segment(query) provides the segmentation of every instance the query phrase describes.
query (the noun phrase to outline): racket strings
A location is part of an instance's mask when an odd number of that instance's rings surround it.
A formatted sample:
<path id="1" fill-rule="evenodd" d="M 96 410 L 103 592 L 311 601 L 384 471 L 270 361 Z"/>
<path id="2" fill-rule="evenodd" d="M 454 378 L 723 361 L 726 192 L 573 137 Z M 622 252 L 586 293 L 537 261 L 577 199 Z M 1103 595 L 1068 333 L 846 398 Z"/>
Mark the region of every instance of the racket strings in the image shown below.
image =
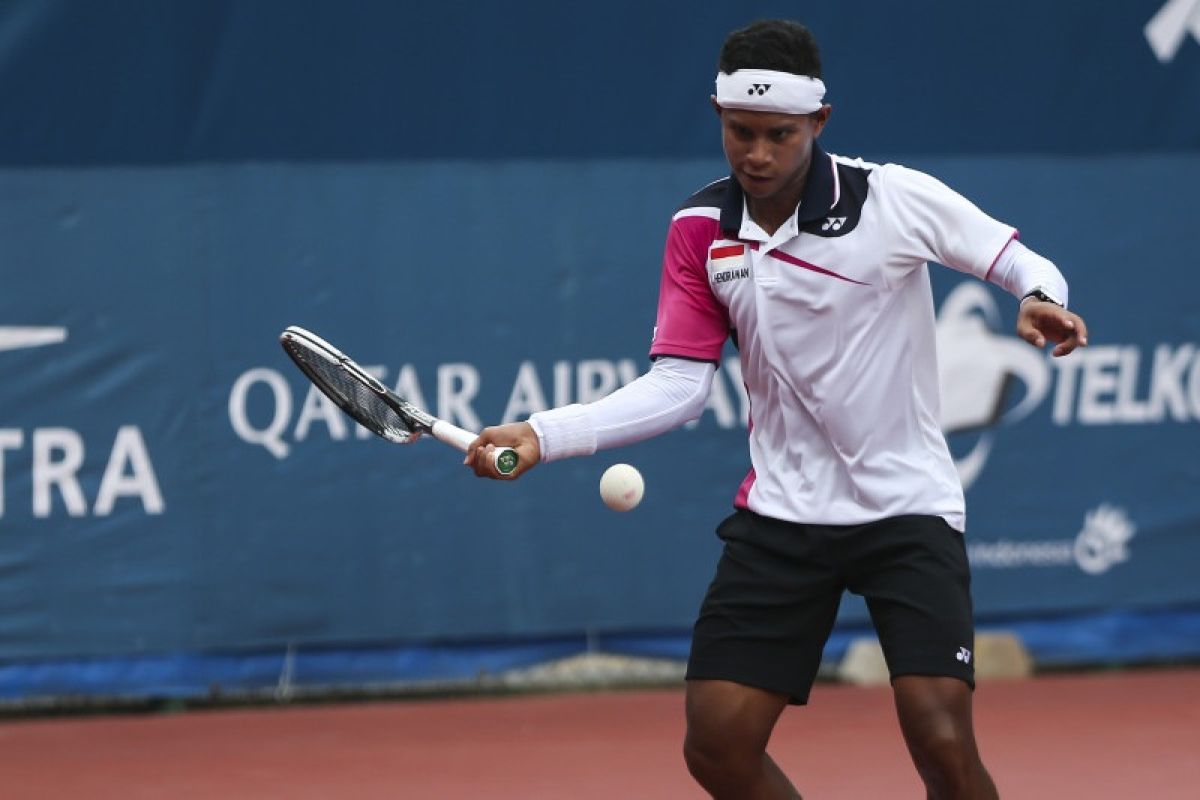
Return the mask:
<path id="1" fill-rule="evenodd" d="M 318 387 L 344 411 L 369 430 L 392 441 L 405 442 L 413 438 L 413 431 L 407 427 L 395 412 L 378 394 L 349 371 L 338 361 L 334 361 L 323 355 L 298 347 L 289 349 Z"/>

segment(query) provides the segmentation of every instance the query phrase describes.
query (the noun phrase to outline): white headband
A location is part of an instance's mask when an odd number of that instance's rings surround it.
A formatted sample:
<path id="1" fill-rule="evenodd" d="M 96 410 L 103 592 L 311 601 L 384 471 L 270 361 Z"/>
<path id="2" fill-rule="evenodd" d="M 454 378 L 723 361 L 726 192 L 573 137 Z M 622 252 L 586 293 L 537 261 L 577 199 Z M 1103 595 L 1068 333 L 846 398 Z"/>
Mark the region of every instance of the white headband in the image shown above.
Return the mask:
<path id="1" fill-rule="evenodd" d="M 808 114 L 821 109 L 826 86 L 820 79 L 779 71 L 753 69 L 740 69 L 731 74 L 719 72 L 716 78 L 716 101 L 721 107 L 726 108 L 793 114 Z"/>

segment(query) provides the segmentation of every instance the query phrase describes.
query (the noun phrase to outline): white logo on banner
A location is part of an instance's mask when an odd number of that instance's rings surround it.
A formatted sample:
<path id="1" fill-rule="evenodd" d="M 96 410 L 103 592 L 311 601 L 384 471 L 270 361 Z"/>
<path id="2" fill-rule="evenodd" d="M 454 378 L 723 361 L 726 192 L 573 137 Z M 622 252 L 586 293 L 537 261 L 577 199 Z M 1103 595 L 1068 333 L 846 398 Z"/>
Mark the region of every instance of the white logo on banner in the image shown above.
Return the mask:
<path id="1" fill-rule="evenodd" d="M 289 368 L 286 375 L 273 367 L 254 367 L 241 373 L 230 388 L 227 407 L 232 431 L 242 441 L 262 448 L 278 459 L 288 458 L 294 445 L 317 437 L 337 441 L 363 440 L 375 438 L 365 429 L 353 422 L 318 390 Z M 541 371 L 533 360 L 521 361 L 507 388 L 507 398 L 499 422 L 504 423 L 526 418 L 533 413 L 573 403 L 586 404 L 600 399 L 638 377 L 645 359 L 624 358 L 557 361 Z M 484 382 L 478 367 L 469 363 L 442 363 L 433 368 L 433 380 L 422 381 L 414 365 L 404 364 L 394 374 L 381 365 L 364 365 L 364 369 L 401 396 L 466 429 L 479 429 L 484 424 L 475 406 Z M 750 410 L 737 357 L 726 359 L 713 382 L 704 410 L 720 429 L 746 428 Z M 293 385 L 300 386 L 299 393 L 293 393 Z M 698 420 L 685 427 L 696 428 Z"/>
<path id="2" fill-rule="evenodd" d="M 964 440 L 974 442 L 955 462 L 965 489 L 970 487 L 981 474 L 1001 429 L 1020 422 L 1051 398 L 1050 421 L 1057 426 L 1079 425 L 1102 426 L 1200 422 L 1200 347 L 1193 343 L 1154 345 L 1152 351 L 1134 344 L 1093 345 L 1056 359 L 1011 335 L 999 334 L 1002 324 L 992 293 L 978 282 L 964 282 L 952 289 L 938 313 L 937 338 L 943 431 L 948 435 L 965 434 L 950 442 L 958 451 L 965 447 Z M 1013 405 L 1007 397 L 1014 392 L 1021 398 Z"/>
<path id="3" fill-rule="evenodd" d="M 1094 345 L 1057 360 L 1013 336 L 999 333 L 1004 324 L 990 289 L 975 281 L 963 281 L 952 290 L 938 310 L 937 335 L 942 425 L 956 450 L 967 449 L 955 462 L 965 489 L 978 479 L 1003 428 L 1020 423 L 1048 402 L 1054 426 L 1102 426 L 1200 422 L 1200 348 L 1195 343 L 1142 345 L 1128 344 Z M 554 360 L 551 364 L 522 360 L 492 400 L 508 397 L 499 418 L 477 412 L 475 404 L 484 394 L 484 376 L 475 364 L 458 362 L 431 365 L 420 377 L 414 364 L 402 364 L 397 371 L 374 365 L 365 368 L 400 395 L 465 428 L 479 428 L 485 419 L 507 423 L 549 408 L 597 400 L 639 376 L 644 358 Z M 314 438 L 348 442 L 373 438 L 289 367 L 254 366 L 239 374 L 229 389 L 227 408 L 233 434 L 279 459 L 288 458 L 294 445 Z M 685 427 L 714 425 L 723 430 L 746 428 L 750 409 L 737 356 L 725 359 L 713 382 L 703 416 Z"/>
<path id="4" fill-rule="evenodd" d="M 1104 504 L 1086 515 L 1084 526 L 1076 538 L 1074 545 L 1075 560 L 1080 569 L 1090 574 L 1101 574 L 1117 564 L 1129 560 L 1128 544 L 1136 529 L 1123 510 Z"/>
<path id="5" fill-rule="evenodd" d="M 1014 423 L 1028 416 L 1045 398 L 1050 386 L 1050 369 L 1043 355 L 1018 338 L 998 334 L 1001 318 L 993 296 L 983 284 L 969 282 L 958 285 L 943 302 L 937 319 L 937 341 L 941 395 L 942 430 L 948 434 L 976 430 L 981 431 L 979 439 L 965 456 L 955 460 L 964 488 L 968 488 L 982 471 L 992 447 L 995 427 L 998 423 Z M 1011 409 L 1003 408 L 1006 390 L 1015 377 L 1023 385 L 1024 397 Z"/>
<path id="6" fill-rule="evenodd" d="M 1082 529 L 1074 539 L 1023 541 L 1002 540 L 983 543 L 973 543 L 967 547 L 972 568 L 1012 569 L 1016 568 L 1075 567 L 1090 575 L 1099 575 L 1130 559 L 1129 544 L 1137 529 L 1123 509 L 1107 504 L 1102 504 L 1086 514 Z"/>
<path id="7" fill-rule="evenodd" d="M 1169 63 L 1174 60 L 1189 34 L 1200 43 L 1200 0 L 1169 0 L 1145 25 L 1144 34 L 1157 59 L 1163 63 Z"/>
<path id="8" fill-rule="evenodd" d="M 5 515 L 6 493 L 6 453 L 22 450 L 28 440 L 32 452 L 31 475 L 31 508 L 34 518 L 52 517 L 57 495 L 69 516 L 80 517 L 89 515 L 89 505 L 78 476 L 85 459 L 86 449 L 82 435 L 71 427 L 35 427 L 27 438 L 26 431 L 18 428 L 0 428 L 0 519 Z M 162 493 L 140 429 L 134 425 L 123 425 L 117 430 L 90 512 L 94 516 L 107 516 L 113 512 L 117 500 L 123 497 L 138 497 L 146 514 L 161 514 L 165 508 Z M 18 350 L 61 343 L 67 340 L 68 330 L 62 327 L 28 327 L 0 326 L 0 351 Z"/>
<path id="9" fill-rule="evenodd" d="M 15 350 L 60 343 L 67 339 L 67 329 L 62 327 L 26 327 L 0 326 L 0 351 Z"/>

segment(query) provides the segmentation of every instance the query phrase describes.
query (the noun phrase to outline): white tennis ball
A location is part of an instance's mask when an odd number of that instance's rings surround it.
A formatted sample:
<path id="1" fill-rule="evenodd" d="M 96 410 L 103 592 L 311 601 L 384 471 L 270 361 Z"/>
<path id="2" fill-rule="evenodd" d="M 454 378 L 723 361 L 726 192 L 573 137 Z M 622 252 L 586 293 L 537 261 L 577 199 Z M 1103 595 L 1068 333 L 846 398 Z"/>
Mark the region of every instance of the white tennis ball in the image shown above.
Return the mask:
<path id="1" fill-rule="evenodd" d="M 599 484 L 601 498 L 608 507 L 616 511 L 628 511 L 640 504 L 644 491 L 644 481 L 639 471 L 629 464 L 620 463 L 610 466 L 603 474 Z"/>

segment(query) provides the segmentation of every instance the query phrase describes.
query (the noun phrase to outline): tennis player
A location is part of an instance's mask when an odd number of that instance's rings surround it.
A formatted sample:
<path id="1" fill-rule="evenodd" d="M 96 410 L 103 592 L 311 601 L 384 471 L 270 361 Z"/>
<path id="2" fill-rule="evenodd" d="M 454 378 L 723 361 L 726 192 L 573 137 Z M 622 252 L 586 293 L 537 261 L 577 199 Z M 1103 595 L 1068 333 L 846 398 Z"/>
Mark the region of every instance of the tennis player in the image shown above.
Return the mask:
<path id="1" fill-rule="evenodd" d="M 1087 343 L 1084 321 L 1066 308 L 1068 287 L 1056 266 L 1018 242 L 1016 233 L 931 176 L 893 164 L 880 165 L 829 154 L 816 141 L 830 118 L 817 45 L 807 28 L 790 21 L 761 21 L 729 34 L 721 50 L 713 100 L 732 174 L 698 190 L 674 214 L 667 237 L 650 372 L 602 400 L 534 414 L 529 421 L 485 429 L 465 460 L 480 476 L 498 478 L 488 453 L 497 445 L 516 447 L 522 468 L 640 441 L 700 416 L 726 339 L 734 337 L 750 402 L 750 472 L 736 493 L 734 513 L 717 528 L 725 547 L 695 624 L 687 674 L 685 759 L 692 776 L 716 799 L 794 798 L 800 795 L 765 751 L 773 728 L 786 705 L 806 703 L 843 591 L 864 596 L 886 657 L 902 734 L 930 798 L 996 798 L 998 793 L 979 756 L 972 724 L 973 625 L 963 491 L 939 424 L 939 394 L 929 262 L 939 263 L 1002 287 L 1020 300 L 1016 333 L 1037 348 L 1054 342 L 1053 355 L 1062 356 Z"/>

